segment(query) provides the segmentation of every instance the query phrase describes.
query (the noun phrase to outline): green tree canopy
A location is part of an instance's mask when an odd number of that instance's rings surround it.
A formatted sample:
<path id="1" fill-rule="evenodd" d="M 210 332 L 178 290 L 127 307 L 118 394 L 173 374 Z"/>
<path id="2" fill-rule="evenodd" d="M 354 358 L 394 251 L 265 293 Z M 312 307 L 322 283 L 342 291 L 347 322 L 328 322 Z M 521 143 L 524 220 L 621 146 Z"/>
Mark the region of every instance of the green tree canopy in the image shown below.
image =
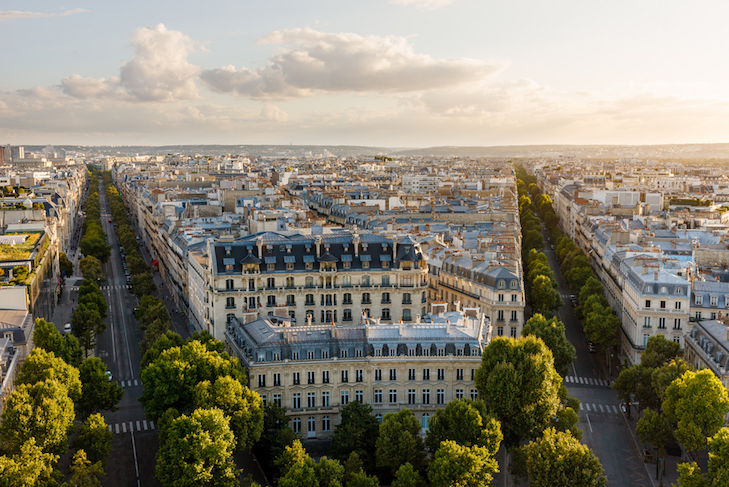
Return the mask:
<path id="1" fill-rule="evenodd" d="M 140 366 L 142 370 L 148 365 L 158 358 L 163 351 L 173 348 L 181 347 L 185 343 L 180 335 L 172 331 L 168 331 L 156 338 L 151 347 L 144 352 L 142 361 Z"/>
<path id="2" fill-rule="evenodd" d="M 275 403 L 271 403 L 264 406 L 263 429 L 260 439 L 254 446 L 254 451 L 258 459 L 269 470 L 273 470 L 278 477 L 278 468 L 274 465 L 274 461 L 279 458 L 287 446 L 291 446 L 296 438 L 296 435 L 288 425 L 288 419 L 284 408 Z"/>
<path id="3" fill-rule="evenodd" d="M 87 306 L 80 303 L 72 317 L 71 325 L 73 334 L 78 338 L 86 354 L 95 347 L 97 336 L 101 334 L 105 330 L 106 326 L 98 310 L 94 307 Z"/>
<path id="4" fill-rule="evenodd" d="M 531 292 L 532 306 L 534 313 L 547 314 L 551 315 L 552 310 L 559 308 L 562 304 L 562 300 L 559 292 L 554 287 L 552 282 L 549 277 L 542 275 L 538 275 L 531 284 Z"/>
<path id="5" fill-rule="evenodd" d="M 646 367 L 656 368 L 664 365 L 679 356 L 681 352 L 681 347 L 679 342 L 675 342 L 671 340 L 667 340 L 663 335 L 657 335 L 649 338 L 645 349 L 641 355 L 641 363 Z"/>
<path id="6" fill-rule="evenodd" d="M 83 305 L 90 309 L 94 309 L 98 311 L 102 319 L 107 318 L 107 303 L 102 292 L 91 292 L 91 293 L 87 293 L 80 296 L 78 301 L 79 305 Z"/>
<path id="7" fill-rule="evenodd" d="M 160 447 L 157 454 L 156 477 L 164 486 L 185 487 L 213 486 L 218 487 L 233 487 L 239 485 L 238 474 L 232 456 L 235 446 L 235 438 L 229 426 L 229 421 L 220 409 L 197 409 L 188 416 L 183 415 L 166 423 L 160 435 Z"/>
<path id="8" fill-rule="evenodd" d="M 587 446 L 580 444 L 578 440 L 568 433 L 558 432 L 551 428 L 544 430 L 543 436 L 525 446 L 526 466 L 531 485 L 550 487 L 597 486 L 605 486 L 607 482 L 602 466 L 599 460 Z"/>
<path id="9" fill-rule="evenodd" d="M 41 447 L 37 446 L 34 438 L 30 437 L 26 442 L 21 445 L 18 453 L 11 456 L 0 456 L 0 484 L 4 487 L 27 487 L 39 485 L 45 485 L 46 481 L 50 480 L 53 472 L 53 466 L 58 460 L 59 456 L 49 453 L 45 453 Z"/>
<path id="10" fill-rule="evenodd" d="M 620 323 L 617 317 L 613 315 L 612 311 L 609 307 L 605 307 L 597 302 L 592 308 L 590 312 L 585 314 L 584 330 L 588 339 L 599 345 L 611 345 L 615 340 L 615 335 L 618 329 Z"/>
<path id="11" fill-rule="evenodd" d="M 134 275 L 131 280 L 132 290 L 133 294 L 139 297 L 146 295 L 153 295 L 156 290 L 156 285 L 154 282 L 152 275 L 148 272 L 145 272 L 140 274 Z"/>
<path id="12" fill-rule="evenodd" d="M 414 469 L 410 463 L 405 463 L 399 468 L 395 474 L 395 478 L 392 483 L 392 487 L 422 487 L 423 481 L 418 471 Z"/>
<path id="13" fill-rule="evenodd" d="M 209 409 L 214 407 L 222 410 L 230 419 L 230 427 L 236 438 L 236 449 L 248 450 L 259 440 L 263 427 L 263 409 L 261 397 L 235 379 L 229 376 L 223 376 L 218 378 L 212 383 L 206 380 L 196 384 L 194 391 L 194 401 L 197 407 Z"/>
<path id="14" fill-rule="evenodd" d="M 72 428 L 75 414 L 73 402 L 68 396 L 66 387 L 54 378 L 32 384 L 21 384 L 12 392 L 5 407 L 0 424 L 0 434 L 6 451 L 12 454 L 20 453 L 23 445 L 33 437 L 37 445 L 46 453 L 63 454 L 67 448 L 69 432 Z"/>
<path id="15" fill-rule="evenodd" d="M 101 462 L 93 463 L 88 459 L 85 451 L 82 449 L 77 451 L 72 460 L 70 468 L 72 475 L 69 487 L 100 487 L 101 483 L 99 477 L 104 475 L 104 470 Z"/>
<path id="16" fill-rule="evenodd" d="M 52 352 L 48 352 L 41 348 L 34 348 L 24 363 L 19 372 L 15 384 L 26 384 L 30 385 L 50 379 L 55 379 L 66 387 L 67 393 L 72 400 L 77 401 L 81 395 L 81 383 L 78 370 L 61 359 L 55 356 Z"/>
<path id="17" fill-rule="evenodd" d="M 499 422 L 492 416 L 487 413 L 485 404 L 480 401 L 474 401 L 467 399 L 450 401 L 443 409 L 439 409 L 429 421 L 429 428 L 425 442 L 430 452 L 435 452 L 443 441 L 450 440 L 464 446 L 478 446 L 485 447 L 490 454 L 494 455 L 498 450 L 503 439 Z"/>
<path id="18" fill-rule="evenodd" d="M 552 318 L 548 320 L 541 314 L 535 314 L 525 323 L 522 332 L 522 336 L 532 335 L 542 339 L 547 347 L 551 350 L 553 355 L 555 368 L 560 375 L 564 377 L 569 373 L 569 368 L 576 358 L 576 351 L 574 347 L 566 338 L 564 324 L 556 318 Z"/>
<path id="19" fill-rule="evenodd" d="M 92 464 L 99 462 L 105 466 L 109 454 L 111 450 L 112 434 L 103 416 L 99 414 L 91 414 L 83 422 L 73 442 L 73 447 L 77 449 L 85 451 L 88 459 Z"/>
<path id="20" fill-rule="evenodd" d="M 388 469 L 394 474 L 400 466 L 408 462 L 412 464 L 415 468 L 419 468 L 423 462 L 423 442 L 419 434 L 421 427 L 411 410 L 404 409 L 396 413 L 388 413 L 380 426 L 380 433 L 376 443 L 376 451 L 377 465 Z"/>
<path id="21" fill-rule="evenodd" d="M 82 417 L 86 417 L 91 414 L 104 410 L 115 411 L 118 409 L 117 405 L 122 399 L 124 392 L 122 388 L 115 382 L 109 381 L 106 373 L 107 369 L 105 364 L 97 357 L 88 357 L 82 364 L 80 368 L 80 376 L 83 387 L 81 397 L 77 403 L 77 407 Z"/>
<path id="22" fill-rule="evenodd" d="M 688 451 L 698 451 L 706 446 L 707 438 L 715 435 L 724 423 L 724 419 L 729 410 L 729 394 L 718 378 L 708 368 L 697 372 L 687 371 L 680 377 L 672 382 L 666 390 L 666 398 L 663 403 L 663 411 L 673 424 L 677 425 L 675 435 Z"/>
<path id="23" fill-rule="evenodd" d="M 505 444 L 509 447 L 516 446 L 522 440 L 532 438 L 540 434 L 561 407 L 560 390 L 562 379 L 554 368 L 552 354 L 542 340 L 532 336 L 522 338 L 498 337 L 492 340 L 483 352 L 481 365 L 476 374 L 476 384 L 480 398 L 500 422 Z"/>
<path id="24" fill-rule="evenodd" d="M 52 323 L 47 322 L 39 317 L 36 321 L 33 336 L 33 340 L 36 348 L 41 348 L 56 355 L 72 366 L 79 367 L 83 358 L 83 352 L 77 338 L 71 334 L 66 334 L 62 336 Z"/>
<path id="25" fill-rule="evenodd" d="M 97 258 L 92 255 L 88 255 L 79 260 L 79 268 L 84 279 L 94 281 L 101 280 L 105 280 L 105 276 L 103 272 L 101 262 Z"/>
<path id="26" fill-rule="evenodd" d="M 341 421 L 335 428 L 332 446 L 332 452 L 334 457 L 342 461 L 347 459 L 355 451 L 364 464 L 366 470 L 373 471 L 375 464 L 376 441 L 380 433 L 380 424 L 373 414 L 372 407 L 368 404 L 364 404 L 358 401 L 353 401 L 342 408 L 340 413 Z"/>
<path id="27" fill-rule="evenodd" d="M 448 440 L 443 442 L 435 453 L 435 457 L 428 467 L 428 477 L 433 487 L 449 487 L 453 486 L 466 487 L 479 487 L 491 484 L 493 477 L 498 471 L 498 463 L 486 448 L 475 446 L 470 447 L 460 445 L 453 441 Z"/>
<path id="28" fill-rule="evenodd" d="M 660 459 L 665 459 L 667 443 L 674 438 L 672 426 L 666 417 L 661 413 L 648 409 L 643 414 L 637 423 L 636 432 L 641 441 L 650 443 L 658 449 Z M 659 485 L 662 485 L 663 471 L 663 467 L 664 461 L 659 461 Z"/>
<path id="29" fill-rule="evenodd" d="M 59 253 L 59 267 L 61 272 L 63 272 L 66 277 L 72 276 L 74 272 L 74 264 L 70 261 L 65 253 Z"/>

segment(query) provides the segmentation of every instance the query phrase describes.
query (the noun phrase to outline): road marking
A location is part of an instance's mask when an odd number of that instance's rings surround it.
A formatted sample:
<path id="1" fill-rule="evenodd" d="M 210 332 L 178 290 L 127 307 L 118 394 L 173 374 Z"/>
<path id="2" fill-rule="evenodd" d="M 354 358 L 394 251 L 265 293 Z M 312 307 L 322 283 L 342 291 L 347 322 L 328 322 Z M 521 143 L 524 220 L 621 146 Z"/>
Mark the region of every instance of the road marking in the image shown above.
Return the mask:
<path id="1" fill-rule="evenodd" d="M 579 407 L 580 411 L 584 409 L 583 406 L 583 405 L 580 401 Z"/>
<path id="2" fill-rule="evenodd" d="M 586 417 L 588 424 L 589 427 L 590 429 L 591 434 L 593 431 L 589 417 L 590 416 L 586 414 Z"/>
<path id="3" fill-rule="evenodd" d="M 137 431 L 141 431 L 140 421 L 136 421 L 136 423 Z"/>
<path id="4" fill-rule="evenodd" d="M 134 382 L 134 386 L 138 386 L 138 382 L 135 378 Z"/>
<path id="5" fill-rule="evenodd" d="M 109 431 L 113 433 L 112 425 L 108 425 L 108 427 Z"/>
<path id="6" fill-rule="evenodd" d="M 612 407 L 614 414 L 618 414 L 618 412 L 617 408 L 613 405 L 610 407 Z"/>
<path id="7" fill-rule="evenodd" d="M 122 423 L 122 427 L 123 433 L 126 433 L 127 432 L 126 423 Z"/>
<path id="8" fill-rule="evenodd" d="M 115 430 L 116 434 L 119 434 L 119 425 L 117 422 L 115 425 Z"/>
<path id="9" fill-rule="evenodd" d="M 596 405 L 593 403 L 592 405 L 594 413 L 595 412 L 597 412 L 597 408 L 598 409 Z"/>
<path id="10" fill-rule="evenodd" d="M 580 383 L 585 384 L 585 382 L 583 378 L 581 376 L 579 379 Z"/>
<path id="11" fill-rule="evenodd" d="M 149 430 L 148 429 L 148 425 L 147 420 L 143 420 L 143 426 L 145 431 Z"/>
<path id="12" fill-rule="evenodd" d="M 150 421 L 150 429 L 154 430 L 155 428 L 154 422 L 152 421 Z"/>
<path id="13" fill-rule="evenodd" d="M 585 407 L 587 411 L 591 411 L 590 406 L 588 403 L 585 403 Z"/>
<path id="14" fill-rule="evenodd" d="M 599 406 L 601 412 L 603 413 L 605 412 L 603 408 L 602 404 L 597 405 Z"/>

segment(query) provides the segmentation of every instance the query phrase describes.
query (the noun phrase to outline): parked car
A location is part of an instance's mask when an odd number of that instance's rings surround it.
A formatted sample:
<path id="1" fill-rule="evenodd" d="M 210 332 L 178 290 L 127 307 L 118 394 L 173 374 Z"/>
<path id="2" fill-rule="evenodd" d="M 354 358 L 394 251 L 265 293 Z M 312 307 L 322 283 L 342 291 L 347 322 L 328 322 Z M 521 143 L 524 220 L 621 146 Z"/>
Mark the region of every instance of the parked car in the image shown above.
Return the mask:
<path id="1" fill-rule="evenodd" d="M 589 340 L 587 340 L 587 347 L 589 352 L 592 353 L 596 353 L 597 351 L 596 345 L 591 341 Z"/>
<path id="2" fill-rule="evenodd" d="M 107 370 L 105 373 L 108 380 L 108 381 L 112 381 L 112 374 L 111 372 Z"/>
<path id="3" fill-rule="evenodd" d="M 577 306 L 578 300 L 576 296 L 577 295 L 570 295 L 570 297 L 569 298 L 573 306 Z"/>
<path id="4" fill-rule="evenodd" d="M 64 334 L 71 333 L 71 323 L 69 322 L 64 325 Z M 75 308 L 74 309 L 75 311 Z"/>
<path id="5" fill-rule="evenodd" d="M 112 223 L 112 218 L 108 218 L 108 222 L 111 223 Z"/>

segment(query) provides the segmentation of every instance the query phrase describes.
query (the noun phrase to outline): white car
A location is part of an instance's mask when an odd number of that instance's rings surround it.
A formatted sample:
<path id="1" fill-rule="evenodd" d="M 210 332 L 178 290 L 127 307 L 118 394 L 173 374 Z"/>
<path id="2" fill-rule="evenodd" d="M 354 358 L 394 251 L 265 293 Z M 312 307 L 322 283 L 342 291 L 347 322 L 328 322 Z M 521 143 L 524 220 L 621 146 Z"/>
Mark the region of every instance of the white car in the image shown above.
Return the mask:
<path id="1" fill-rule="evenodd" d="M 71 333 L 71 323 L 66 323 L 64 326 L 64 334 Z"/>

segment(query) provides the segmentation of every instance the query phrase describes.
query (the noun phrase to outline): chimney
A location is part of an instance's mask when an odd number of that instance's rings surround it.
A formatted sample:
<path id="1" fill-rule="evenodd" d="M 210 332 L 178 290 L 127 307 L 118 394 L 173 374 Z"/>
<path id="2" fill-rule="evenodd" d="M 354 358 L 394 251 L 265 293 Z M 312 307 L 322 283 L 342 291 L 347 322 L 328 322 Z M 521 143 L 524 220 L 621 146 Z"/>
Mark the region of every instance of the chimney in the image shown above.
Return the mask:
<path id="1" fill-rule="evenodd" d="M 256 239 L 256 243 L 258 250 L 258 258 L 263 259 L 262 244 L 263 246 L 262 240 L 263 240 L 261 236 L 258 236 Z"/>
<path id="2" fill-rule="evenodd" d="M 643 264 L 642 269 L 642 275 L 648 274 L 649 270 L 646 264 Z"/>
<path id="3" fill-rule="evenodd" d="M 654 280 L 658 280 L 658 271 L 655 271 L 654 274 Z"/>
<path id="4" fill-rule="evenodd" d="M 321 236 L 316 236 L 315 240 L 316 250 L 316 255 L 318 259 L 321 255 L 321 246 L 322 240 Z"/>
<path id="5" fill-rule="evenodd" d="M 353 240 L 354 254 L 357 258 L 358 257 L 359 251 L 360 238 L 358 234 L 359 233 L 354 233 L 352 239 Z"/>

